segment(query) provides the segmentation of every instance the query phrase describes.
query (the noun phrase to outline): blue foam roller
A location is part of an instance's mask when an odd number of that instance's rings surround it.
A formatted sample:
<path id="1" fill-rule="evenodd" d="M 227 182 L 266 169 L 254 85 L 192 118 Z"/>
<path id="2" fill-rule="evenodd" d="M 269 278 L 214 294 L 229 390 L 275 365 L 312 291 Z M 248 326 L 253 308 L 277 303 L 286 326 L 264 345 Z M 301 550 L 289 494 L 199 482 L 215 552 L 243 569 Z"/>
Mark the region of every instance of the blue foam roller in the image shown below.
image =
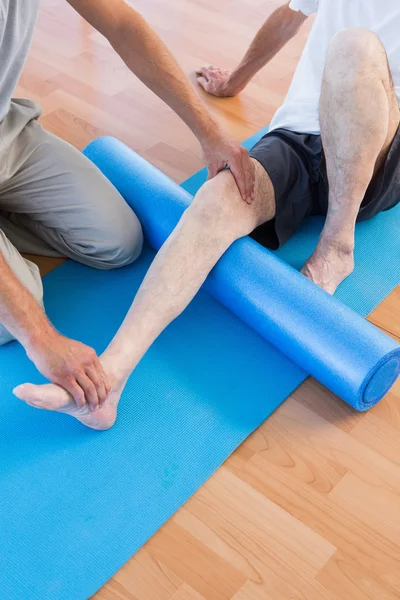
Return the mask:
<path id="1" fill-rule="evenodd" d="M 322 290 L 289 265 L 247 236 L 234 243 L 212 271 L 204 286 L 207 291 L 303 369 L 359 411 L 364 411 L 379 401 L 393 385 L 400 373 L 400 347 L 395 341 L 333 297 Z M 145 236 L 154 249 L 158 250 L 167 238 L 190 203 L 192 196 L 149 163 L 116 139 L 107 137 L 94 141 L 84 152 L 96 164 L 119 190 L 141 221 Z"/>

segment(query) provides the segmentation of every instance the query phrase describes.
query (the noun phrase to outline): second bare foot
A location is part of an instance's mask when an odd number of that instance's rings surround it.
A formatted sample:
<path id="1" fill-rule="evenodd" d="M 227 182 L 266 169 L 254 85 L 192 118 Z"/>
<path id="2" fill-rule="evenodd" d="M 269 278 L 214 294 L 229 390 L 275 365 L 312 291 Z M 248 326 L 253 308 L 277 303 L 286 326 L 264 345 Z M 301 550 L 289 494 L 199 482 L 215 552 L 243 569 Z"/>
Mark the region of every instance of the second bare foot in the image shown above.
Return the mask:
<path id="1" fill-rule="evenodd" d="M 304 275 L 330 294 L 334 294 L 339 284 L 351 274 L 354 268 L 354 255 L 352 247 L 346 248 L 332 243 L 332 245 L 320 242 L 312 255 L 305 264 L 301 271 Z"/>

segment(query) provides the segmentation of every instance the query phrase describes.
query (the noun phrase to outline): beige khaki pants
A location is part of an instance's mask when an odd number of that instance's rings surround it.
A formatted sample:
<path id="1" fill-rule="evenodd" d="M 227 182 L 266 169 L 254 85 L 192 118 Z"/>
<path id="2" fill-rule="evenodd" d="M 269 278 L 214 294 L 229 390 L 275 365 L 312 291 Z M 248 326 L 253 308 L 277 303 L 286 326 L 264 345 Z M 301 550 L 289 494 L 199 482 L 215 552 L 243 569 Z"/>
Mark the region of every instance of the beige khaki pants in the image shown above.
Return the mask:
<path id="1" fill-rule="evenodd" d="M 43 129 L 36 119 L 40 116 L 40 107 L 33 102 L 25 100 L 13 100 L 9 112 L 0 124 L 0 250 L 17 277 L 41 304 L 43 297 L 43 289 L 38 267 L 21 256 L 20 252 L 53 257 L 66 256 L 89 266 L 100 269 L 109 269 L 124 266 L 134 261 L 140 253 L 142 245 L 142 232 L 138 219 L 119 193 L 97 168 L 75 148 Z M 0 346 L 13 338 L 0 322 Z"/>

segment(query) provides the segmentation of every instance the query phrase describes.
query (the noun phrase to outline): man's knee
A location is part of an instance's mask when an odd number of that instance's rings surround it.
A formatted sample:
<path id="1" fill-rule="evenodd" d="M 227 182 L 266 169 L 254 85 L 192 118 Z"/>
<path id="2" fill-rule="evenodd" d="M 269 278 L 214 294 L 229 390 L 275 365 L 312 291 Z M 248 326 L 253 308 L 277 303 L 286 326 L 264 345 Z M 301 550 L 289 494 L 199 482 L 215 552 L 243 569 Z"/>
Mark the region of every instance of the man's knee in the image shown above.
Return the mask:
<path id="1" fill-rule="evenodd" d="M 384 48 L 378 36 L 370 30 L 365 28 L 358 28 L 354 27 L 341 30 L 332 37 L 329 45 L 327 61 L 332 60 L 336 63 L 345 61 L 347 65 L 361 66 L 367 64 L 372 67 L 376 60 L 385 59 L 386 55 Z"/>
<path id="2" fill-rule="evenodd" d="M 187 212 L 189 217 L 196 221 L 197 225 L 203 229 L 210 229 L 217 230 L 221 236 L 226 235 L 230 238 L 235 238 L 243 236 L 251 232 L 256 226 L 257 221 L 254 209 L 254 206 L 248 205 L 243 201 L 233 176 L 229 170 L 225 170 L 220 172 L 217 176 L 205 183 L 196 195 L 190 207 Z"/>
<path id="3" fill-rule="evenodd" d="M 217 176 L 204 184 L 197 194 L 190 208 L 190 214 L 196 218 L 200 226 L 218 228 L 222 235 L 226 234 L 230 238 L 235 239 L 250 234 L 257 226 L 274 217 L 275 211 L 275 198 L 274 189 L 270 178 L 263 166 L 257 160 L 250 158 L 254 165 L 255 173 L 254 201 L 248 205 L 242 198 L 232 173 L 228 170 L 221 171 Z"/>

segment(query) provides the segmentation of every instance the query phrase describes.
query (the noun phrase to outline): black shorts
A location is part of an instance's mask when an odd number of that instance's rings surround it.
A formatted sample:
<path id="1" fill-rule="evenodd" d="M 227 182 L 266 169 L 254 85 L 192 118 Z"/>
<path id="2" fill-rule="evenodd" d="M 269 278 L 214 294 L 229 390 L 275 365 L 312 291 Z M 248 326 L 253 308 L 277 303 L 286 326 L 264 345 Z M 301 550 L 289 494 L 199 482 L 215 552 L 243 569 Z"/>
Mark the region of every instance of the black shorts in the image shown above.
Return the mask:
<path id="1" fill-rule="evenodd" d="M 276 203 L 276 215 L 274 219 L 260 226 L 252 233 L 252 237 L 261 244 L 271 249 L 276 249 L 290 238 L 304 219 L 312 215 L 326 215 L 328 207 L 328 184 L 325 159 L 320 135 L 296 133 L 283 129 L 276 129 L 264 136 L 250 151 L 250 156 L 257 160 L 267 172 L 274 187 Z M 367 220 L 381 212 L 393 208 L 400 200 L 400 127 L 393 141 L 384 165 L 373 179 L 369 186 L 360 208 L 358 220 Z"/>

